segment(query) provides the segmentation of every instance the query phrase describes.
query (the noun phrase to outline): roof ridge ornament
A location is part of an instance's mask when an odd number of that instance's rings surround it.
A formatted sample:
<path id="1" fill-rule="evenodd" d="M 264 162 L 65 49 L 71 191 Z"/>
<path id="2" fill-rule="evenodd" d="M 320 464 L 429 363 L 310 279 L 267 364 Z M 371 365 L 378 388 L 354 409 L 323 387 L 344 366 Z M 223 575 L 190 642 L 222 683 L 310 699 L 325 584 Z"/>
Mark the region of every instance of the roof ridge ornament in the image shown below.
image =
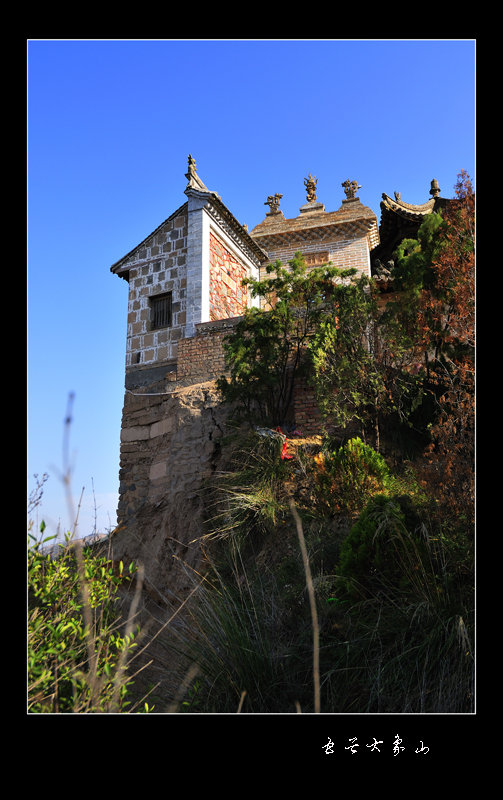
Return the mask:
<path id="1" fill-rule="evenodd" d="M 188 182 L 186 189 L 194 189 L 206 192 L 210 192 L 203 182 L 197 174 L 196 169 L 196 163 L 194 158 L 189 153 L 188 160 L 188 170 L 185 176 L 187 178 Z"/>
<path id="2" fill-rule="evenodd" d="M 313 203 L 317 200 L 316 192 L 317 178 L 309 173 L 307 178 L 304 179 L 304 184 L 306 188 L 307 196 L 307 200 L 309 203 Z"/>
<path id="3" fill-rule="evenodd" d="M 431 182 L 430 195 L 434 198 L 438 197 L 440 193 L 441 189 L 440 190 L 438 180 L 434 179 Z"/>
<path id="4" fill-rule="evenodd" d="M 350 181 L 349 179 L 344 182 L 341 185 L 344 189 L 346 196 L 346 201 L 353 200 L 357 199 L 356 194 L 357 190 L 362 187 L 356 180 Z"/>
<path id="5" fill-rule="evenodd" d="M 318 214 L 325 211 L 324 205 L 321 202 L 317 201 L 316 188 L 317 182 L 317 178 L 309 173 L 308 177 L 304 179 L 304 184 L 306 188 L 307 196 L 307 203 L 300 207 L 300 214 Z"/>
<path id="6" fill-rule="evenodd" d="M 279 214 L 283 214 L 279 208 L 281 198 L 282 199 L 283 195 L 278 193 L 273 194 L 275 195 L 270 195 L 265 202 L 264 205 L 269 205 L 270 210 L 266 214 L 266 216 L 270 216 Z"/>

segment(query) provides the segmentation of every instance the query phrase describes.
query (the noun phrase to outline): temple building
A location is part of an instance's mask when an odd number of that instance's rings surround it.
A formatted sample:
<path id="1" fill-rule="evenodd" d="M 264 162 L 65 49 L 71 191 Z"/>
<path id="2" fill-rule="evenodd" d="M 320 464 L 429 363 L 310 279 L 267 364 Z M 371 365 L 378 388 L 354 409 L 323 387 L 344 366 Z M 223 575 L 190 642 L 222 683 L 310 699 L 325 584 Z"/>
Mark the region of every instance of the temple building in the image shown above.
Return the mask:
<path id="1" fill-rule="evenodd" d="M 399 243 L 406 238 L 416 238 L 418 230 L 425 217 L 433 212 L 438 212 L 449 203 L 449 199 L 440 197 L 440 190 L 437 179 L 432 179 L 430 187 L 431 198 L 423 204 L 411 204 L 403 201 L 400 192 L 394 192 L 394 199 L 383 192 L 380 205 L 381 215 L 379 230 L 379 242 L 373 250 L 371 260 L 372 264 L 371 275 L 377 277 L 386 279 L 393 264 L 393 255 Z"/>
<path id="2" fill-rule="evenodd" d="M 356 181 L 346 181 L 342 184 L 346 196 L 337 211 L 327 212 L 323 204 L 317 200 L 315 191 L 317 180 L 310 175 L 304 180 L 307 191 L 307 202 L 300 207 L 298 216 L 292 219 L 286 219 L 279 207 L 280 194 L 270 196 L 266 202 L 270 208 L 263 221 L 251 230 L 251 236 L 268 255 L 269 262 L 280 260 L 285 266 L 298 250 L 303 253 L 308 268 L 330 263 L 340 269 L 355 268 L 358 274 L 371 275 L 370 253 L 380 243 L 376 216 L 370 209 L 362 204 L 356 193 L 360 187 Z"/>

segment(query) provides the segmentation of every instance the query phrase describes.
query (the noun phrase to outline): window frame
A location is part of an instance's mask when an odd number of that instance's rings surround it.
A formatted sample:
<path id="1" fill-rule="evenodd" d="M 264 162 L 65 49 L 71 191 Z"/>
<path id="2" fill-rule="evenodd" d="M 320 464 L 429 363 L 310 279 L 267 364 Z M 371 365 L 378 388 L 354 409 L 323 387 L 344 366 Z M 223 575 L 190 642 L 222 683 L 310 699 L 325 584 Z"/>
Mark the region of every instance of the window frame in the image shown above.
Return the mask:
<path id="1" fill-rule="evenodd" d="M 172 308 L 173 304 L 172 291 L 149 296 L 150 315 L 150 329 L 151 331 L 172 327 L 173 321 L 173 312 Z M 163 306 L 167 301 L 167 307 Z"/>

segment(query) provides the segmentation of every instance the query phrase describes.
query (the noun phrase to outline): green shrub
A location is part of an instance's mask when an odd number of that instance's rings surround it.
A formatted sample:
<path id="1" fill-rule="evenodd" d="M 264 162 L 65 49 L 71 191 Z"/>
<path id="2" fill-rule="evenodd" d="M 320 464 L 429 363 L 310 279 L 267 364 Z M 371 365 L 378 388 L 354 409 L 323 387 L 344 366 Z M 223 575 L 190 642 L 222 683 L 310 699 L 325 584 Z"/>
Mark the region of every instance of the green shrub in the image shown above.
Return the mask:
<path id="1" fill-rule="evenodd" d="M 454 536 L 444 522 L 441 527 L 427 506 L 415 503 L 409 496 L 383 495 L 372 498 L 342 544 L 337 570 L 335 598 L 340 609 L 337 621 L 344 633 L 342 642 L 335 637 L 325 638 L 323 669 L 326 703 L 332 711 L 366 713 L 460 713 L 474 711 L 474 656 L 472 643 L 474 625 L 472 552 L 467 537 Z"/>
<path id="2" fill-rule="evenodd" d="M 341 511 L 355 512 L 362 509 L 369 497 L 385 490 L 391 477 L 384 458 L 356 436 L 338 449 L 325 448 L 314 460 L 314 478 L 318 502 L 334 513 Z"/>
<path id="3" fill-rule="evenodd" d="M 360 516 L 342 545 L 338 570 L 339 581 L 348 595 L 355 599 L 368 597 L 380 591 L 385 592 L 391 587 L 404 589 L 416 584 L 416 574 L 421 571 L 425 550 L 421 532 L 422 528 L 412 502 L 408 496 L 390 496 L 382 494 L 373 497 Z"/>
<path id="4" fill-rule="evenodd" d="M 117 594 L 119 587 L 130 581 L 135 571 L 133 563 L 126 571 L 121 561 L 116 571 L 110 560 L 93 552 L 89 547 L 82 547 L 80 542 L 72 543 L 69 536 L 56 555 L 41 546 L 49 540 L 29 545 L 28 551 L 28 712 L 33 713 L 76 713 L 124 711 L 130 702 L 126 699 L 129 683 L 125 668 L 126 657 L 136 645 L 134 632 L 121 632 L 118 622 Z"/>
<path id="5" fill-rule="evenodd" d="M 419 498 L 421 491 L 412 471 L 404 469 L 401 475 L 393 474 L 382 455 L 366 444 L 358 437 L 354 437 L 335 450 L 326 444 L 321 453 L 314 457 L 313 476 L 317 503 L 326 511 L 337 513 L 343 511 L 351 513 L 360 512 L 371 498 L 379 494 L 404 494 Z"/>

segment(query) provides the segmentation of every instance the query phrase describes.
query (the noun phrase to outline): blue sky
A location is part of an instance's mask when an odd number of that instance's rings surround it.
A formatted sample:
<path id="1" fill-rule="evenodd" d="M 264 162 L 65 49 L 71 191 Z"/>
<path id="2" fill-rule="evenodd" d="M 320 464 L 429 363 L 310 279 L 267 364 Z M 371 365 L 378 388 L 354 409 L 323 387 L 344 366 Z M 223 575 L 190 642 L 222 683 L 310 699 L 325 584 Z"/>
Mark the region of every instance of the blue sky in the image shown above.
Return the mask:
<path id="1" fill-rule="evenodd" d="M 27 40 L 28 142 L 27 152 L 28 226 L 28 493 L 35 487 L 34 475 L 49 474 L 34 522 L 46 521 L 48 534 L 72 527 L 62 482 L 64 425 L 69 393 L 74 393 L 70 432 L 71 486 L 75 507 L 84 489 L 79 521 L 79 535 L 110 529 L 116 522 L 121 418 L 124 390 L 127 302 L 127 283 L 110 273 L 110 266 L 134 247 L 185 201 L 187 155 L 194 155 L 198 173 L 208 188 L 217 192 L 237 219 L 251 228 L 264 218 L 266 197 L 279 191 L 284 216 L 295 217 L 306 200 L 304 178 L 310 173 L 318 179 L 317 196 L 328 211 L 336 210 L 344 197 L 341 183 L 348 178 L 360 183 L 359 199 L 380 217 L 381 194 L 399 191 L 404 201 L 419 204 L 429 199 L 430 180 L 437 177 L 443 196 L 452 196 L 457 174 L 464 168 L 475 181 L 475 40 Z"/>

